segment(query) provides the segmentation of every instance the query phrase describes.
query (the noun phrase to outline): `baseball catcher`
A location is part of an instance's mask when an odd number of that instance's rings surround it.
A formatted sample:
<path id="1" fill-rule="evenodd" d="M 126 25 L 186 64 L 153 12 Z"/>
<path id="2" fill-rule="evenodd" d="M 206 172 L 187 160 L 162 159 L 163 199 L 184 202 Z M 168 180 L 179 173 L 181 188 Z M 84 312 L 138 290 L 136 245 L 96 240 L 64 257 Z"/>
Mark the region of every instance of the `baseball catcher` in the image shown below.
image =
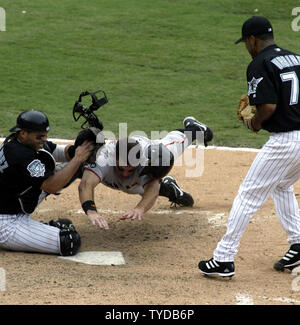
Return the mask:
<path id="1" fill-rule="evenodd" d="M 80 248 L 81 242 L 80 236 L 73 225 L 71 220 L 67 219 L 52 220 L 47 223 L 35 221 L 30 216 L 43 199 L 50 194 L 56 194 L 73 182 L 78 177 L 82 177 L 82 167 L 84 162 L 95 162 L 95 153 L 104 142 L 101 136 L 103 125 L 93 112 L 97 109 L 108 102 L 105 94 L 100 100 L 96 95 L 97 92 L 91 93 L 87 91 L 81 93 L 73 108 L 73 114 L 75 121 L 84 116 L 85 121 L 82 126 L 88 123 L 89 127 L 80 131 L 73 145 L 59 145 L 47 140 L 48 133 L 50 129 L 49 120 L 45 114 L 36 110 L 23 111 L 17 118 L 16 126 L 10 129 L 11 133 L 0 147 L 0 247 L 11 250 L 59 254 L 64 255 L 75 255 Z M 81 103 L 82 96 L 91 95 L 92 103 L 87 109 Z"/>
<path id="2" fill-rule="evenodd" d="M 59 145 L 47 140 L 47 136 L 50 129 L 48 118 L 44 113 L 36 110 L 23 111 L 18 117 L 16 126 L 10 129 L 11 133 L 0 147 L 0 247 L 10 250 L 47 253 L 66 255 L 73 255 L 77 253 L 81 244 L 80 236 L 70 220 L 62 219 L 56 221 L 52 220 L 46 224 L 32 219 L 30 215 L 47 195 L 56 193 L 69 184 L 76 176 L 82 165 L 93 153 L 95 147 L 93 139 L 85 137 L 76 145 Z M 63 162 L 57 166 L 56 162 Z"/>

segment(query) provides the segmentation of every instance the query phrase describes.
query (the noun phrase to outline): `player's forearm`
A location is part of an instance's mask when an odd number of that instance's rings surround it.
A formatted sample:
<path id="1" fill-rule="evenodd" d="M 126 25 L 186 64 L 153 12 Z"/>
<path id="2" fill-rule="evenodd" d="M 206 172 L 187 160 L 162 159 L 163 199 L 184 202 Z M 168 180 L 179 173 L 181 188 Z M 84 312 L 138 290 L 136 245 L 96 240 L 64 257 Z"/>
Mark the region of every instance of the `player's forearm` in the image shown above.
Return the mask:
<path id="1" fill-rule="evenodd" d="M 155 203 L 158 196 L 158 195 L 149 199 L 145 199 L 145 200 L 143 199 L 140 201 L 136 207 L 136 209 L 140 209 L 144 211 L 142 212 L 145 213 L 152 208 Z"/>
<path id="2" fill-rule="evenodd" d="M 270 118 L 273 114 L 276 108 L 276 105 L 274 104 L 263 104 L 261 105 L 257 105 L 257 110 L 255 116 L 252 118 L 251 123 L 254 131 L 259 131 L 262 127 L 262 123 Z"/>
<path id="3" fill-rule="evenodd" d="M 64 168 L 56 172 L 46 180 L 42 183 L 41 189 L 49 193 L 55 193 L 64 187 L 71 179 L 81 165 L 81 160 L 80 160 L 75 157 L 64 167 Z"/>
<path id="4" fill-rule="evenodd" d="M 84 180 L 82 180 L 79 185 L 78 187 L 79 195 L 79 199 L 81 203 L 82 204 L 87 201 L 94 201 L 94 187 L 93 187 Z"/>
<path id="5" fill-rule="evenodd" d="M 79 199 L 81 203 L 82 207 L 82 208 L 86 214 L 87 215 L 93 217 L 99 217 L 98 212 L 97 214 L 97 209 L 96 205 L 94 201 L 94 188 L 89 184 L 83 180 L 84 181 L 81 181 L 78 188 L 79 192 Z"/>
<path id="6" fill-rule="evenodd" d="M 144 213 L 151 209 L 155 203 L 159 194 L 159 182 L 157 181 L 153 181 L 145 187 L 144 195 L 143 196 L 140 202 L 137 204 L 136 209 L 142 209 Z"/>
<path id="7" fill-rule="evenodd" d="M 85 169 L 80 183 L 78 187 L 79 195 L 79 199 L 81 203 L 82 207 L 82 208 L 87 215 L 93 214 L 94 216 L 96 213 L 96 218 L 98 218 L 97 209 L 96 205 L 94 201 L 94 192 L 95 188 L 101 181 L 99 177 L 97 176 L 92 172 L 86 169 Z"/>

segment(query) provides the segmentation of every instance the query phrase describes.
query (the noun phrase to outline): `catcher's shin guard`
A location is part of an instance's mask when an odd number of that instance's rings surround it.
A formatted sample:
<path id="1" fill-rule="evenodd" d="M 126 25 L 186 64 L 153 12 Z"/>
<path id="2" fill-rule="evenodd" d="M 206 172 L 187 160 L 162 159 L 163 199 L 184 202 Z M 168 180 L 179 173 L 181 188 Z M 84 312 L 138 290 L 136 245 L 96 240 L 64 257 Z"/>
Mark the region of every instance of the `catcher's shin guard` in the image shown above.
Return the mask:
<path id="1" fill-rule="evenodd" d="M 60 247 L 61 255 L 64 256 L 76 255 L 80 248 L 81 244 L 81 240 L 80 236 L 77 232 L 77 231 L 70 228 L 68 229 L 64 229 L 60 231 Z"/>
<path id="2" fill-rule="evenodd" d="M 54 221 L 55 225 L 52 225 L 59 228 L 60 230 L 59 237 L 60 235 L 60 254 L 63 256 L 67 256 L 74 255 L 79 251 L 81 244 L 81 239 L 79 234 L 76 230 L 74 226 L 69 219 L 59 219 L 58 221 Z M 49 223 L 50 224 L 51 220 Z"/>

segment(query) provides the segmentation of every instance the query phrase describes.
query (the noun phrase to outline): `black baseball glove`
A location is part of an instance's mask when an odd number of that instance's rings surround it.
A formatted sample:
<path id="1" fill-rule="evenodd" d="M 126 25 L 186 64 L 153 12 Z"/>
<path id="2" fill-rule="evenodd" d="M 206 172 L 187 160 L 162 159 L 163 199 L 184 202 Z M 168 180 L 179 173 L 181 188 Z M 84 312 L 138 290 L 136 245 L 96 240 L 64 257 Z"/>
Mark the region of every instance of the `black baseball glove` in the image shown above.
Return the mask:
<path id="1" fill-rule="evenodd" d="M 90 156 L 87 161 L 87 163 L 94 163 L 96 159 L 96 154 L 98 150 L 104 143 L 104 137 L 100 130 L 101 129 L 93 128 L 95 127 L 92 127 L 81 130 L 78 134 L 76 138 L 74 145 L 70 146 L 68 150 L 68 151 L 70 158 L 73 158 L 75 154 L 75 151 L 78 146 L 82 145 L 84 141 L 88 141 L 92 142 L 95 146 L 94 150 Z"/>

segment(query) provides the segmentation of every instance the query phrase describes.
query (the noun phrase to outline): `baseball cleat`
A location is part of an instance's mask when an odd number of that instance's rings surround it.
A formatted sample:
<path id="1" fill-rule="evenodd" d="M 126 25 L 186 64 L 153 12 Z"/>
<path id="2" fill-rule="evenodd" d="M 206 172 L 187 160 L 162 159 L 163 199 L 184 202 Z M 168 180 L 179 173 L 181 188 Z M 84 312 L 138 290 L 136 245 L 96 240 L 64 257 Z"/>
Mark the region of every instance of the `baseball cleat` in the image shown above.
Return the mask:
<path id="1" fill-rule="evenodd" d="M 181 189 L 178 185 L 175 179 L 171 176 L 166 176 L 163 180 L 162 182 L 167 186 L 169 186 L 169 201 L 171 201 L 176 207 L 177 203 L 180 206 L 185 207 L 189 207 L 193 206 L 194 202 L 193 197 L 187 192 Z"/>
<path id="2" fill-rule="evenodd" d="M 293 270 L 296 266 L 300 265 L 300 244 L 293 244 L 285 255 L 284 255 L 282 259 L 276 262 L 273 267 L 274 267 L 275 270 L 279 271 L 283 271 L 286 269 Z"/>
<path id="3" fill-rule="evenodd" d="M 214 260 L 214 258 L 209 259 L 211 260 L 204 261 L 200 261 L 198 265 L 198 267 L 200 270 L 200 272 L 206 275 L 217 275 L 223 277 L 231 277 L 235 274 L 234 270 L 235 270 L 234 262 L 219 262 Z"/>
<path id="4" fill-rule="evenodd" d="M 194 127 L 195 127 L 200 131 L 204 132 L 204 145 L 207 146 L 207 142 L 211 141 L 213 138 L 213 133 L 211 129 L 206 125 L 198 121 L 198 120 L 191 116 L 184 118 L 183 123 L 185 128 Z"/>

